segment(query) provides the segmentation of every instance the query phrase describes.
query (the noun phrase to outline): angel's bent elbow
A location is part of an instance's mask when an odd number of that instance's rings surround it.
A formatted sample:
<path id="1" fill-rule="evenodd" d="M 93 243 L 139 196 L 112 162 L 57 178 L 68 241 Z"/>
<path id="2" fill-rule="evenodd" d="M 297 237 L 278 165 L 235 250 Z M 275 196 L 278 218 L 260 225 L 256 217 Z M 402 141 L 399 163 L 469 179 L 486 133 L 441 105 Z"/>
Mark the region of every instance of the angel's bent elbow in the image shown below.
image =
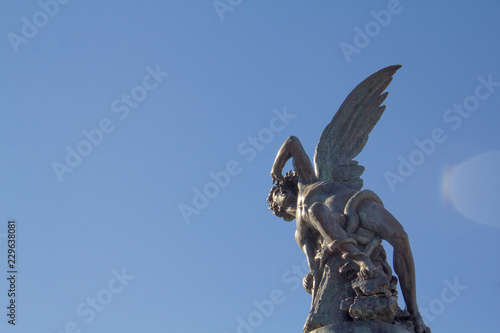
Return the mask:
<path id="1" fill-rule="evenodd" d="M 300 144 L 300 139 L 299 141 L 298 137 L 291 135 L 293 136 L 291 136 L 287 139 L 285 143 L 288 145 L 295 145 Z"/>

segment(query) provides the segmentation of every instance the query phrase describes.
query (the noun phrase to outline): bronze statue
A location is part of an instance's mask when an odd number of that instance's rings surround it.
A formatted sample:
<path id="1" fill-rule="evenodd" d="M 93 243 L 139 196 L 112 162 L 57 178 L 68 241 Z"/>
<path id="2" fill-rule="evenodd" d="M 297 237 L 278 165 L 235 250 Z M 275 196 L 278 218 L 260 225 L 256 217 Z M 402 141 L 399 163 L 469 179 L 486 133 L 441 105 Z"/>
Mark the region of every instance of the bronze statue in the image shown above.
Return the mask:
<path id="1" fill-rule="evenodd" d="M 314 154 L 314 167 L 297 137 L 291 136 L 284 143 L 277 154 L 271 173 L 275 186 L 271 189 L 268 201 L 275 215 L 289 221 L 295 219 L 297 224 L 296 239 L 299 246 L 306 255 L 311 272 L 304 279 L 304 288 L 316 298 L 323 273 L 323 268 L 329 257 L 336 251 L 340 252 L 345 263 L 340 272 L 352 269 L 353 261 L 357 266 L 357 283 L 376 278 L 379 270 L 388 274 L 387 284 L 392 276 L 390 268 L 374 264 L 373 253 L 376 246 L 380 246 L 380 239 L 387 240 L 394 248 L 394 270 L 399 278 L 406 306 L 414 332 L 418 333 L 431 332 L 424 323 L 417 306 L 414 262 L 408 237 L 403 227 L 391 213 L 385 209 L 379 198 L 372 191 L 362 190 L 363 182 L 360 177 L 365 168 L 353 160 L 362 150 L 368 139 L 369 134 L 385 110 L 385 105 L 381 106 L 388 94 L 385 90 L 392 80 L 392 77 L 401 66 L 395 65 L 383 69 L 370 76 L 356 87 L 348 96 L 322 134 Z M 283 176 L 282 171 L 289 158 L 293 160 L 294 171 Z M 365 233 L 372 237 L 365 241 L 365 249 L 361 251 L 359 243 Z M 337 304 L 331 306 L 342 306 Z"/>

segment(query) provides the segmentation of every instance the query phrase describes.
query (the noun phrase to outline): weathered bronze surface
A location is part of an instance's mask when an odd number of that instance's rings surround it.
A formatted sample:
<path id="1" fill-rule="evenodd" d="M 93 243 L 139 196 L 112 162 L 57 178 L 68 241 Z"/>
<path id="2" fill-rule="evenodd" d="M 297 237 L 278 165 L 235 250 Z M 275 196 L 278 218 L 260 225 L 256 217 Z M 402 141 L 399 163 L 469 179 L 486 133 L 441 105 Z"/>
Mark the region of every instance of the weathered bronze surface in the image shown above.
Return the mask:
<path id="1" fill-rule="evenodd" d="M 381 200 L 373 191 L 361 190 L 363 182 L 360 177 L 365 168 L 352 159 L 361 152 L 367 141 L 369 134 L 386 108 L 381 105 L 389 93 L 384 91 L 401 65 L 395 65 L 380 70 L 363 81 L 350 93 L 322 134 L 315 152 L 313 165 L 297 137 L 291 136 L 284 143 L 277 154 L 271 173 L 275 186 L 271 189 L 268 200 L 275 215 L 287 221 L 296 220 L 297 228 L 295 236 L 297 243 L 306 255 L 310 271 L 303 279 L 304 288 L 312 295 L 311 310 L 304 326 L 304 333 L 336 323 L 361 322 L 385 323 L 407 332 L 426 333 L 431 332 L 423 321 L 417 306 L 414 262 L 408 237 L 403 227 L 391 213 L 385 209 Z M 386 252 L 380 243 L 384 239 L 394 247 L 394 270 L 398 277 L 393 276 L 391 267 L 386 261 Z M 400 310 L 397 304 L 397 277 L 399 279 L 407 311 Z M 292 158 L 294 171 L 283 176 L 282 172 L 285 165 Z M 358 330 L 352 332 L 380 332 L 374 331 Z M 319 332 L 341 332 L 337 330 L 324 331 Z"/>

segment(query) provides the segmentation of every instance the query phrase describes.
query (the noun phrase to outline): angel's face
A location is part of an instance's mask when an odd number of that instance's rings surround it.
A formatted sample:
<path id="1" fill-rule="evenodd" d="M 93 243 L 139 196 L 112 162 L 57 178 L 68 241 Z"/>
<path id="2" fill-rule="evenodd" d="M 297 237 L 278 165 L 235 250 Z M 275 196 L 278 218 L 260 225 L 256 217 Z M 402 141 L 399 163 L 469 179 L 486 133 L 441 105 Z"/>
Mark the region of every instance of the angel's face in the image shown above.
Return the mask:
<path id="1" fill-rule="evenodd" d="M 279 205 L 281 207 L 286 210 L 286 208 L 287 208 L 296 204 L 296 197 L 294 193 L 289 189 L 286 187 L 280 186 L 274 191 L 273 196 L 273 201 Z"/>

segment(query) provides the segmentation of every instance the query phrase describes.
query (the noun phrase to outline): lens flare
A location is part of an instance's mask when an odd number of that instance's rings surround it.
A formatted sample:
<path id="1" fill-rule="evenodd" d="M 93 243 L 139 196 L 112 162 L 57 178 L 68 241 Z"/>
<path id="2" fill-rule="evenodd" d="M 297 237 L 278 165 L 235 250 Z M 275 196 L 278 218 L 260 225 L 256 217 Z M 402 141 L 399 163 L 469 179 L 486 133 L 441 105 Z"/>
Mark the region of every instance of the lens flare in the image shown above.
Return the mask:
<path id="1" fill-rule="evenodd" d="M 458 212 L 470 219 L 479 223 L 500 228 L 500 152 L 496 151 L 478 155 L 452 168 L 446 167 L 443 177 L 443 201 L 446 203 L 450 202 Z"/>
<path id="2" fill-rule="evenodd" d="M 453 168 L 449 166 L 445 166 L 443 173 L 442 179 L 443 179 L 441 191 L 442 191 L 442 201 L 443 205 L 447 205 L 451 203 L 450 183 L 451 177 L 453 173 Z"/>

